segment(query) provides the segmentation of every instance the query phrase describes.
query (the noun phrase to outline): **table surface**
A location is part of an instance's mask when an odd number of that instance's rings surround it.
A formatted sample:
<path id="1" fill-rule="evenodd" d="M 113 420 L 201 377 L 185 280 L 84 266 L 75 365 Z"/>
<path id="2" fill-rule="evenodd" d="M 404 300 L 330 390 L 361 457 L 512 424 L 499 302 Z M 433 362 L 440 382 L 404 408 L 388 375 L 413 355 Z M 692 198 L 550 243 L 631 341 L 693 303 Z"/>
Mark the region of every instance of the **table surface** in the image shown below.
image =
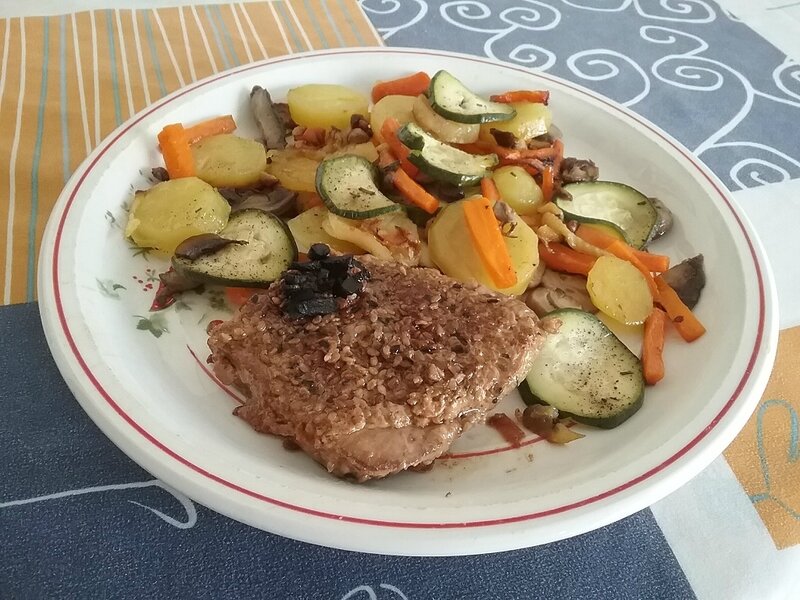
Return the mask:
<path id="1" fill-rule="evenodd" d="M 799 376 L 794 368 L 800 356 L 800 280 L 795 264 L 800 245 L 795 229 L 800 219 L 800 35 L 800 3 L 690 0 L 454 0 L 283 0 L 215 5 L 204 0 L 179 11 L 172 0 L 64 2 L 47 0 L 34 3 L 0 2 L 0 128 L 13 143 L 0 150 L 0 189 L 6 189 L 0 226 L 7 225 L 0 262 L 5 265 L 0 323 L 0 375 L 6 383 L 0 395 L 0 448 L 0 598 L 91 597 L 241 597 L 361 599 L 470 598 L 800 598 Z M 489 56 L 573 80 L 630 107 L 677 137 L 718 174 L 760 234 L 777 277 L 782 333 L 775 373 L 756 414 L 732 446 L 703 473 L 655 506 L 595 532 L 533 549 L 464 558 L 406 558 L 357 554 L 304 544 L 256 530 L 216 514 L 153 478 L 116 449 L 83 413 L 55 367 L 41 329 L 31 274 L 42 225 L 64 181 L 90 148 L 130 113 L 187 82 L 235 64 L 307 49 L 375 43 L 441 49 Z M 37 140 L 54 138 L 58 152 L 48 154 Z M 123 69 L 114 57 L 128 49 Z M 94 12 L 60 16 L 89 8 Z M 76 93 L 85 99 L 69 104 Z"/>

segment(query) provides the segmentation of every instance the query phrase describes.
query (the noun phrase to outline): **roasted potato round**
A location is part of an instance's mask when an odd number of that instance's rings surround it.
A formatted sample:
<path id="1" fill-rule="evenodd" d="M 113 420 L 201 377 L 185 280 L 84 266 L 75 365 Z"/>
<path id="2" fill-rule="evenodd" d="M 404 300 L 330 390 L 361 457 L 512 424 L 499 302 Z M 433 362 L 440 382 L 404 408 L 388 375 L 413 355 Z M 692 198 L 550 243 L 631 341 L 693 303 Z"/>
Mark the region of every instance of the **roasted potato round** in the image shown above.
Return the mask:
<path id="1" fill-rule="evenodd" d="M 518 138 L 524 140 L 544 135 L 548 130 L 552 121 L 552 116 L 548 107 L 543 104 L 527 102 L 512 103 L 516 111 L 516 116 L 509 120 L 489 123 L 482 125 L 480 135 L 482 139 L 493 140 L 490 130 L 495 129 L 512 133 Z"/>
<path id="2" fill-rule="evenodd" d="M 335 127 L 342 129 L 349 127 L 351 115 L 356 114 L 367 115 L 369 103 L 368 98 L 360 92 L 344 86 L 331 84 L 309 84 L 290 89 L 287 95 L 287 101 L 292 119 L 299 125 L 324 128 Z"/>
<path id="3" fill-rule="evenodd" d="M 635 325 L 643 323 L 653 310 L 653 298 L 643 274 L 629 262 L 613 256 L 601 256 L 596 261 L 587 278 L 587 289 L 594 305 L 601 311 L 610 317 L 626 325 Z"/>
<path id="4" fill-rule="evenodd" d="M 537 208 L 543 201 L 543 193 L 531 175 L 526 172 L 524 168 L 517 166 L 505 166 L 497 169 L 493 172 L 492 177 L 497 187 L 501 199 L 514 209 L 519 215 L 527 215 L 535 213 Z"/>
<path id="5" fill-rule="evenodd" d="M 205 233 L 218 233 L 227 223 L 230 212 L 230 205 L 212 186 L 196 177 L 187 177 L 159 183 L 148 190 L 137 192 L 130 210 L 125 233 L 138 246 L 157 249 L 171 254 L 179 244 L 189 237 Z"/>
<path id="6" fill-rule="evenodd" d="M 363 157 L 370 161 L 377 160 L 377 151 L 372 143 L 367 143 L 346 146 L 335 152 L 327 154 L 321 151 L 304 149 L 271 150 L 268 155 L 268 163 L 266 171 L 277 178 L 282 186 L 294 191 L 303 192 L 316 192 L 316 186 L 315 181 L 317 168 L 323 159 L 346 154 L 355 154 Z"/>
<path id="7" fill-rule="evenodd" d="M 261 173 L 266 169 L 266 152 L 262 144 L 254 140 L 242 138 L 232 134 L 222 134 L 205 138 L 192 146 L 197 177 L 216 187 L 246 187 L 258 183 Z"/>
<path id="8" fill-rule="evenodd" d="M 440 212 L 428 229 L 428 247 L 432 261 L 444 273 L 458 280 L 466 282 L 472 280 L 508 295 L 518 295 L 525 291 L 534 274 L 539 263 L 538 238 L 535 232 L 521 220 L 517 222 L 512 237 L 504 237 L 517 277 L 517 283 L 510 288 L 499 289 L 495 286 L 473 244 L 463 213 L 463 202 L 459 201 L 449 205 Z"/>

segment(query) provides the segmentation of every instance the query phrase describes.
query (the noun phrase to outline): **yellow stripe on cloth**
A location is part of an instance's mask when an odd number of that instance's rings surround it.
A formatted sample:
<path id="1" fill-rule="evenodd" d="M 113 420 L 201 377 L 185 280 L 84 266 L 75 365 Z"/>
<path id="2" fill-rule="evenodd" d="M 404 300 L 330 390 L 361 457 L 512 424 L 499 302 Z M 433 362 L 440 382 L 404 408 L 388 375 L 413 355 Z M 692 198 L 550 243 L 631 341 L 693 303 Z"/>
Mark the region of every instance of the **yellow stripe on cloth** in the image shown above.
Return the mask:
<path id="1" fill-rule="evenodd" d="M 34 300 L 38 250 L 46 220 L 67 178 L 91 150 L 118 125 L 149 104 L 191 82 L 241 64 L 302 51 L 355 45 L 381 46 L 382 42 L 355 0 L 274 0 L 266 2 L 239 2 L 233 4 L 133 10 L 122 9 L 100 10 L 60 16 L 0 19 L 0 137 L 0 233 L 0 288 L 3 305 Z"/>

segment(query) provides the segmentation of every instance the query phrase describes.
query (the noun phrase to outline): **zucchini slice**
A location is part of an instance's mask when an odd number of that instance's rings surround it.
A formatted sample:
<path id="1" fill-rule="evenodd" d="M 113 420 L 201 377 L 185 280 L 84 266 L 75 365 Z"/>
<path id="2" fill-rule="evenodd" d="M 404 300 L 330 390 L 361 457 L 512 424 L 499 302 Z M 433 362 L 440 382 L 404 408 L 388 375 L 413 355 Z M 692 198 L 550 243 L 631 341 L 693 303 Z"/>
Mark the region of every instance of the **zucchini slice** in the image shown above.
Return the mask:
<path id="1" fill-rule="evenodd" d="M 393 202 L 381 192 L 377 185 L 378 175 L 378 168 L 365 158 L 357 155 L 348 154 L 323 160 L 316 170 L 316 189 L 329 211 L 345 218 L 356 219 L 366 219 L 397 210 L 401 210 L 401 206 Z"/>
<path id="2" fill-rule="evenodd" d="M 297 258 L 297 247 L 288 227 L 280 218 L 257 209 L 246 209 L 231 216 L 227 225 L 220 233 L 220 238 L 235 241 L 218 248 L 209 248 L 210 252 L 193 252 L 189 250 L 195 238 L 190 238 L 179 245 L 172 259 L 173 266 L 177 272 L 198 281 L 226 286 L 249 287 L 265 287 L 280 276 Z"/>
<path id="3" fill-rule="evenodd" d="M 651 240 L 658 217 L 657 211 L 650 199 L 632 187 L 620 183 L 603 181 L 570 183 L 562 188 L 571 195 L 571 200 L 560 197 L 555 200 L 556 205 L 563 210 L 567 218 L 580 222 L 591 223 L 603 222 L 615 225 L 622 231 L 633 246 L 640 249 L 644 248 Z"/>
<path id="4" fill-rule="evenodd" d="M 447 71 L 439 70 L 432 79 L 429 88 L 429 97 L 432 109 L 437 113 L 445 118 L 459 123 L 476 124 L 508 120 L 514 117 L 516 113 L 514 107 L 509 104 L 493 102 L 478 96 L 468 89 L 457 79 Z"/>
<path id="5" fill-rule="evenodd" d="M 639 410 L 643 403 L 645 384 L 640 360 L 594 315 L 577 309 L 560 309 L 550 313 L 542 320 L 557 319 L 562 322 L 557 332 L 547 336 L 541 350 L 519 391 L 527 404 L 548 404 L 558 409 L 560 413 L 582 423 L 606 429 L 617 427 Z"/>
<path id="6" fill-rule="evenodd" d="M 472 155 L 455 148 L 436 139 L 414 123 L 407 123 L 398 132 L 398 137 L 403 144 L 412 149 L 409 155 L 409 161 L 432 179 L 452 184 L 460 187 L 479 184 L 482 178 L 489 175 L 489 170 L 498 164 L 498 158 L 495 154 L 483 155 Z"/>

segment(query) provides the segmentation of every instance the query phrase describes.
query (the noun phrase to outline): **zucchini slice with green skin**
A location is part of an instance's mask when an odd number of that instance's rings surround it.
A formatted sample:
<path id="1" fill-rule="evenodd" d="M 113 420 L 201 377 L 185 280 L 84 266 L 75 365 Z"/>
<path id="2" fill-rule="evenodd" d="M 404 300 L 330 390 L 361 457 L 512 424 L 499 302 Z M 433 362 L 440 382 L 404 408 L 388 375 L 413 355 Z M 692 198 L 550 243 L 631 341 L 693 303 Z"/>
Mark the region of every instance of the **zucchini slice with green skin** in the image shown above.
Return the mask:
<path id="1" fill-rule="evenodd" d="M 584 221 L 584 226 L 595 229 L 611 237 L 630 245 L 630 241 L 623 230 L 613 223 L 609 221 L 595 220 L 591 221 Z"/>
<path id="2" fill-rule="evenodd" d="M 410 123 L 403 126 L 398 132 L 398 138 L 403 144 L 412 149 L 409 155 L 408 160 L 424 173 L 433 179 L 462 187 L 479 184 L 481 179 L 489 175 L 489 170 L 498 164 L 498 158 L 495 154 L 483 155 L 471 155 L 440 141 L 433 137 L 416 124 Z"/>
<path id="3" fill-rule="evenodd" d="M 617 427 L 639 410 L 643 403 L 645 386 L 640 360 L 594 315 L 577 309 L 560 309 L 547 314 L 543 320 L 557 319 L 562 322 L 557 332 L 547 336 L 543 346 L 532 367 L 519 389 L 526 404 L 547 404 L 556 407 L 562 415 L 568 416 L 581 423 L 605 429 Z"/>
<path id="4" fill-rule="evenodd" d="M 461 123 L 476 124 L 508 120 L 514 117 L 516 112 L 512 105 L 490 101 L 479 96 L 468 89 L 457 79 L 447 71 L 441 70 L 435 74 L 430 83 L 428 96 L 433 110 L 444 118 Z"/>
<path id="5" fill-rule="evenodd" d="M 172 259 L 173 266 L 178 273 L 201 282 L 226 286 L 249 287 L 265 287 L 279 278 L 297 257 L 297 247 L 288 227 L 280 218 L 257 209 L 247 209 L 231 215 L 229 222 L 219 234 L 220 238 L 236 241 L 217 249 L 210 245 L 209 252 L 193 252 L 191 248 L 194 237 L 190 238 L 179 245 Z"/>
<path id="6" fill-rule="evenodd" d="M 333 213 L 348 219 L 366 219 L 403 208 L 383 194 L 377 186 L 378 168 L 365 158 L 357 155 L 343 155 L 322 161 L 316 170 L 316 190 L 329 210 Z"/>
<path id="7" fill-rule="evenodd" d="M 564 211 L 566 218 L 587 223 L 604 222 L 613 224 L 620 228 L 633 246 L 642 250 L 651 239 L 658 219 L 657 211 L 649 198 L 632 187 L 620 183 L 603 181 L 571 183 L 562 188 L 571 195 L 571 200 L 560 197 L 554 200 L 558 207 Z"/>

